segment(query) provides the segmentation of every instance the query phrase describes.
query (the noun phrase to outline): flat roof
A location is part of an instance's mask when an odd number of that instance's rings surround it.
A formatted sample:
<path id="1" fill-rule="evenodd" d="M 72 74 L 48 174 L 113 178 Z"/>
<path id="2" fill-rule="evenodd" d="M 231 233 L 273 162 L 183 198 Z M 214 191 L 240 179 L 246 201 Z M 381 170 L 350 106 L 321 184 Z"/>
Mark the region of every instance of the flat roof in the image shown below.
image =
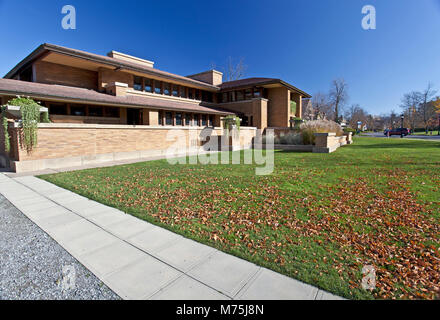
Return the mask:
<path id="1" fill-rule="evenodd" d="M 136 107 L 187 112 L 228 115 L 235 113 L 218 108 L 202 105 L 202 103 L 194 103 L 168 100 L 151 97 L 147 97 L 131 95 L 121 96 L 115 96 L 88 89 L 67 86 L 29 82 L 9 79 L 0 79 L 0 95 L 14 96 L 18 95 L 25 96 L 29 96 L 35 99 L 59 101 L 67 101 L 75 103 L 84 104 L 90 103 L 99 105 L 114 106 Z"/>

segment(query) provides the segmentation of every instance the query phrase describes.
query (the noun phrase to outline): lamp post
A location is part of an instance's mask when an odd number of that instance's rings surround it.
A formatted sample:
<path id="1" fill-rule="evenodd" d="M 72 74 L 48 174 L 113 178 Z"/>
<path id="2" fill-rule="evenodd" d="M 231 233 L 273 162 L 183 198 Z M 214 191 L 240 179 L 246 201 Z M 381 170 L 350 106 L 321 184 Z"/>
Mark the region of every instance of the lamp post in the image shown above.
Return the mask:
<path id="1" fill-rule="evenodd" d="M 403 132 L 404 118 L 404 114 L 402 114 L 401 117 L 401 138 L 403 138 Z"/>

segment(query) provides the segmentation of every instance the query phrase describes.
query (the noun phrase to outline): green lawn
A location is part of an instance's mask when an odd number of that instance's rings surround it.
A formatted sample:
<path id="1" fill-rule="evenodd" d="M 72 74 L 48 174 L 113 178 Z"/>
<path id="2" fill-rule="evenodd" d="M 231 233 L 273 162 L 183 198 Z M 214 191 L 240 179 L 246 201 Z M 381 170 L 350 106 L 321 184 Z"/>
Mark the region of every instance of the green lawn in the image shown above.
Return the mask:
<path id="1" fill-rule="evenodd" d="M 42 176 L 46 180 L 82 195 L 126 212 L 201 242 L 347 298 L 360 299 L 411 299 L 440 297 L 440 201 L 440 142 L 391 139 L 356 138 L 354 145 L 344 147 L 331 154 L 275 152 L 275 172 L 268 176 L 256 176 L 254 165 L 169 165 L 166 160 Z M 372 292 L 363 290 L 361 285 L 363 265 L 373 265 L 377 271 L 377 288 Z"/>
<path id="2" fill-rule="evenodd" d="M 428 134 L 427 134 L 424 132 L 414 132 L 413 135 L 428 135 L 428 136 L 431 135 L 431 133 L 430 135 L 431 131 L 428 131 Z M 432 135 L 438 135 L 438 131 L 433 131 L 432 130 Z"/>

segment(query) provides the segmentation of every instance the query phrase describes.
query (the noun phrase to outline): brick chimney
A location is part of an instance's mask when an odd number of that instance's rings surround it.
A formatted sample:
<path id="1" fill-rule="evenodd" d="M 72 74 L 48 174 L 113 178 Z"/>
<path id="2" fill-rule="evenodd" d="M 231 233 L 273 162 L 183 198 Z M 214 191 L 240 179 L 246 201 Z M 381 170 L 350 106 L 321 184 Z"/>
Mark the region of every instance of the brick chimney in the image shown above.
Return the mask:
<path id="1" fill-rule="evenodd" d="M 196 80 L 210 84 L 216 86 L 222 85 L 223 73 L 216 70 L 210 70 L 204 72 L 188 76 L 186 77 Z"/>
<path id="2" fill-rule="evenodd" d="M 109 83 L 106 87 L 106 93 L 109 94 L 116 96 L 126 96 L 126 92 L 128 88 L 128 84 L 124 83 L 116 82 L 111 82 L 113 83 Z"/>

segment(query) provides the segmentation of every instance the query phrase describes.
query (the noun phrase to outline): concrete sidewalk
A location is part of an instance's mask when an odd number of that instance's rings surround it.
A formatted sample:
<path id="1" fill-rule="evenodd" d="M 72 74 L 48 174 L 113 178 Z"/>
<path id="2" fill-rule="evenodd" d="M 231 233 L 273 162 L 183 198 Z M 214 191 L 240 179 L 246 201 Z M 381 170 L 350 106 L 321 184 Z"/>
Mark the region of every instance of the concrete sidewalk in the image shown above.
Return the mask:
<path id="1" fill-rule="evenodd" d="M 217 300 L 222 299 L 305 299 L 309 300 L 326 299 L 342 299 L 311 286 L 211 248 L 158 227 L 117 210 L 95 202 L 32 176 L 11 178 L 0 173 L 0 192 L 25 215 L 47 233 L 118 295 L 125 299 Z"/>

